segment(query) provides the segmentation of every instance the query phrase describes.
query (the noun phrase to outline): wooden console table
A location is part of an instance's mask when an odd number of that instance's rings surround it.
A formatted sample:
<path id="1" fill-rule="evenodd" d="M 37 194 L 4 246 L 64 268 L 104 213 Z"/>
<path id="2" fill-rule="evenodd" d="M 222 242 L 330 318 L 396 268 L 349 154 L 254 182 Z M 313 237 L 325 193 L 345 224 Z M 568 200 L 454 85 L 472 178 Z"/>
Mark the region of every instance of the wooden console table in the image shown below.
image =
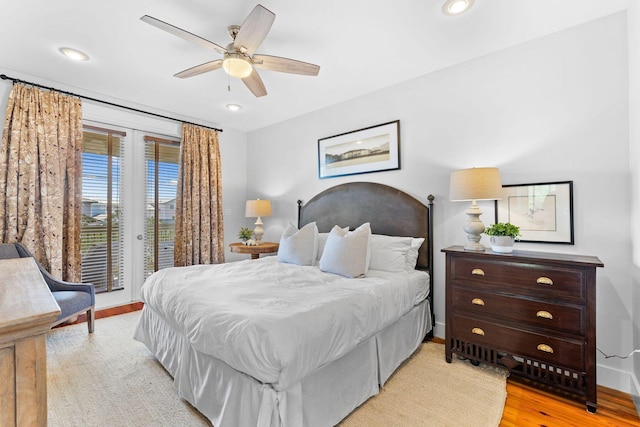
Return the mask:
<path id="1" fill-rule="evenodd" d="M 46 333 L 61 312 L 41 274 L 33 258 L 0 259 L 0 426 L 47 426 L 47 416 Z"/>

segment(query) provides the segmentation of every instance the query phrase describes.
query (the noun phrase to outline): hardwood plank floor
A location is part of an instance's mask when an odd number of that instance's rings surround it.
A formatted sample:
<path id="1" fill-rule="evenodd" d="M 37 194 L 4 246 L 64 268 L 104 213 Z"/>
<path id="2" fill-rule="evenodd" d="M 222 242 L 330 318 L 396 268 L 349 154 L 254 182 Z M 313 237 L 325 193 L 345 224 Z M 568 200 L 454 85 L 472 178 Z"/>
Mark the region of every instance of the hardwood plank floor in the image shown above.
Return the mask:
<path id="1" fill-rule="evenodd" d="M 507 398 L 503 415 L 500 426 L 505 427 L 550 426 L 557 427 L 574 426 L 578 427 L 589 426 L 612 426 L 621 427 L 640 426 L 640 419 L 630 395 L 607 387 L 598 386 L 598 408 L 596 414 L 588 413 L 584 404 L 571 401 L 559 396 L 542 391 L 509 379 L 507 383 Z"/>
<path id="2" fill-rule="evenodd" d="M 583 427 L 590 426 L 640 427 L 640 419 L 630 395 L 607 387 L 598 386 L 598 409 L 596 414 L 591 414 L 587 412 L 584 405 L 512 380 L 508 378 L 507 385 L 507 399 L 500 427 Z M 132 304 L 96 311 L 96 319 L 141 310 L 143 305 L 140 301 Z M 75 323 L 86 321 L 86 315 L 80 315 Z M 431 341 L 444 344 L 444 340 L 435 338 Z M 96 329 L 100 328 L 98 323 Z"/>

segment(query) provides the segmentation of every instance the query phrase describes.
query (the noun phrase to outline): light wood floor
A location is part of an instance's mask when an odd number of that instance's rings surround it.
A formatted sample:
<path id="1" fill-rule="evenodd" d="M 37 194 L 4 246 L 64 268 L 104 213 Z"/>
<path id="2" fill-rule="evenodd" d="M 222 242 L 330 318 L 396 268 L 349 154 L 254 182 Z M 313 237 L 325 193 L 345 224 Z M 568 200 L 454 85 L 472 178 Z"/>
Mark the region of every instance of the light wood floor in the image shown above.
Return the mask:
<path id="1" fill-rule="evenodd" d="M 507 398 L 500 427 L 592 427 L 600 426 L 623 427 L 640 427 L 640 419 L 630 395 L 606 387 L 598 386 L 598 409 L 596 414 L 591 414 L 587 412 L 584 405 L 528 386 L 509 379 L 507 383 Z M 96 319 L 134 311 L 142 309 L 142 303 L 134 303 L 128 305 L 96 311 Z M 75 323 L 86 321 L 86 317 L 82 314 Z M 434 342 L 444 343 L 444 340 L 435 338 Z M 96 330 L 100 327 L 97 323 Z"/>

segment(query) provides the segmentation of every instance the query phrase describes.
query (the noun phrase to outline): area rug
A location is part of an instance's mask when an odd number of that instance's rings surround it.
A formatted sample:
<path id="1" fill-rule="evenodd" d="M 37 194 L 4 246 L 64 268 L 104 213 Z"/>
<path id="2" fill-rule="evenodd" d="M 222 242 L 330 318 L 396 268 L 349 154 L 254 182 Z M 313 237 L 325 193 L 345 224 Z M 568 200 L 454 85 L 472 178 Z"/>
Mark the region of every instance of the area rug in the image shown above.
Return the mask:
<path id="1" fill-rule="evenodd" d="M 186 402 L 177 396 L 170 376 L 143 345 L 131 338 L 140 313 L 136 312 L 96 320 L 95 332 L 88 335 L 85 323 L 54 329 L 47 336 L 48 414 L 49 426 L 211 426 L 210 422 Z M 341 423 L 341 427 L 372 426 L 496 426 L 500 423 L 506 397 L 506 375 L 504 371 L 487 367 L 474 367 L 467 362 L 455 360 L 450 365 L 444 361 L 444 345 L 429 343 L 421 345 L 414 355 L 401 366 L 389 380 L 381 392 L 363 404 Z"/>

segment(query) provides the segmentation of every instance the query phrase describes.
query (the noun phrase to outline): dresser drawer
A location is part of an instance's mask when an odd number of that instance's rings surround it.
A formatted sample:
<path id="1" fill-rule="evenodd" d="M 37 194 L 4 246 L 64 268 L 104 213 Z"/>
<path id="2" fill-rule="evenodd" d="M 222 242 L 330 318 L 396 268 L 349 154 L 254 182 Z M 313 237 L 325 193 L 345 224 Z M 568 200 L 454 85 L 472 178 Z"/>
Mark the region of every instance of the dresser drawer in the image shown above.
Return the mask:
<path id="1" fill-rule="evenodd" d="M 482 320 L 456 314 L 453 314 L 453 335 L 457 338 L 475 342 L 486 347 L 490 347 L 516 355 L 525 356 L 545 362 L 551 365 L 565 367 L 581 371 L 585 371 L 584 342 L 565 339 L 536 333 L 509 327 Z"/>
<path id="2" fill-rule="evenodd" d="M 521 298 L 513 296 L 489 293 L 478 290 L 453 286 L 452 291 L 452 299 L 453 307 L 457 310 L 461 309 L 484 316 L 486 315 L 534 326 L 581 335 L 585 332 L 584 324 L 585 320 L 584 314 L 585 306 L 566 305 L 543 301 Z"/>
<path id="3" fill-rule="evenodd" d="M 583 270 L 511 262 L 504 261 L 498 262 L 484 260 L 480 262 L 474 259 L 453 257 L 451 273 L 453 281 L 471 281 L 480 285 L 493 288 L 506 286 L 511 287 L 518 292 L 533 296 L 543 294 L 548 297 L 566 299 L 576 301 L 583 301 L 585 297 L 584 274 Z"/>

